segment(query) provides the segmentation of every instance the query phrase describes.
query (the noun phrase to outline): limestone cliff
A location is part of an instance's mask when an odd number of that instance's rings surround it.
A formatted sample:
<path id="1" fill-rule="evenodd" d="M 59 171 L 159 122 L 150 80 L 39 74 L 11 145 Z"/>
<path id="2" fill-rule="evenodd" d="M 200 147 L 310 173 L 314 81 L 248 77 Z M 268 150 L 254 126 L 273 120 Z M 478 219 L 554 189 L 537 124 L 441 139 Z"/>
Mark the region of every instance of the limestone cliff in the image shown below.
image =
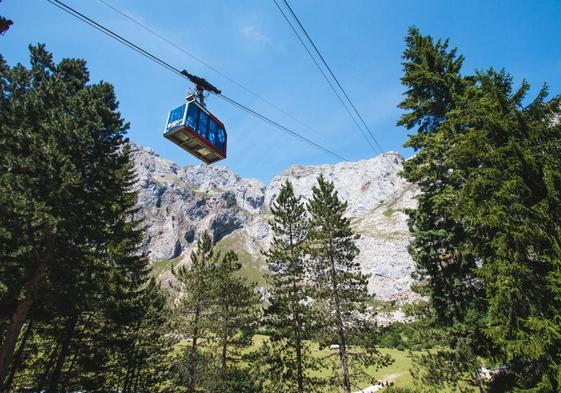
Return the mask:
<path id="1" fill-rule="evenodd" d="M 413 263 L 407 252 L 409 236 L 403 209 L 414 206 L 415 187 L 403 180 L 398 174 L 402 167 L 403 159 L 399 154 L 391 152 L 363 161 L 314 166 L 293 166 L 272 180 L 271 184 L 265 185 L 258 180 L 241 178 L 225 167 L 200 165 L 182 167 L 161 158 L 150 149 L 133 146 L 133 156 L 138 177 L 139 203 L 139 216 L 144 220 L 147 236 L 142 248 L 154 262 L 188 255 L 201 232 L 208 231 L 220 248 L 232 248 L 239 252 L 246 272 L 250 278 L 259 281 L 265 268 L 261 251 L 267 249 L 271 234 L 268 224 L 270 207 L 286 178 L 293 183 L 296 193 L 308 198 L 320 172 L 329 180 L 333 181 L 341 198 L 348 202 L 347 215 L 351 218 L 353 227 L 361 236 L 357 243 L 360 249 L 359 260 L 364 271 L 371 274 L 369 290 L 382 300 L 408 301 L 415 297 L 411 290 Z"/>

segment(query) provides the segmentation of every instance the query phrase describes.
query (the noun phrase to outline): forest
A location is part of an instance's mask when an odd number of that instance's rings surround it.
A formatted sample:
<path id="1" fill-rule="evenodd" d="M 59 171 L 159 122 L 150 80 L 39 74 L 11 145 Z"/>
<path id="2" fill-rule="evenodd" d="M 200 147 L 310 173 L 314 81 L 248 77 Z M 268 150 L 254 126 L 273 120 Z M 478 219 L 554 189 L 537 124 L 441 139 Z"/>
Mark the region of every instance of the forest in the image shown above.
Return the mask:
<path id="1" fill-rule="evenodd" d="M 550 96 L 546 84 L 531 98 L 529 82 L 516 83 L 506 70 L 485 69 L 467 75 L 463 70 L 464 57 L 444 39 L 434 39 L 411 26 L 406 37 L 402 60 L 403 114 L 396 124 L 410 131 L 406 145 L 416 153 L 405 161 L 401 176 L 419 187 L 416 207 L 407 211 L 411 240 L 409 251 L 415 263 L 415 290 L 422 300 L 403 306 L 409 321 L 386 325 L 377 323 L 376 315 L 382 307 L 367 290 L 367 279 L 356 259 L 358 237 L 346 215 L 347 205 L 329 180 L 320 175 L 307 201 L 287 181 L 271 207 L 273 242 L 265 253 L 267 293 L 239 274 L 242 265 L 235 250 L 218 250 L 210 233 L 200 233 L 188 263 L 171 269 L 177 283 L 171 292 L 152 277 L 150 260 L 138 250 L 145 234 L 137 214 L 136 177 L 130 155 L 127 121 L 120 115 L 114 87 L 108 82 L 91 83 L 85 59 L 64 59 L 56 63 L 44 44 L 30 46 L 30 65 L 9 66 L 0 56 L 0 392 L 237 392 L 358 392 L 367 386 L 387 392 L 559 392 L 561 386 L 561 96 Z M 407 358 L 407 381 L 401 383 L 380 379 L 380 369 L 389 374 Z"/>

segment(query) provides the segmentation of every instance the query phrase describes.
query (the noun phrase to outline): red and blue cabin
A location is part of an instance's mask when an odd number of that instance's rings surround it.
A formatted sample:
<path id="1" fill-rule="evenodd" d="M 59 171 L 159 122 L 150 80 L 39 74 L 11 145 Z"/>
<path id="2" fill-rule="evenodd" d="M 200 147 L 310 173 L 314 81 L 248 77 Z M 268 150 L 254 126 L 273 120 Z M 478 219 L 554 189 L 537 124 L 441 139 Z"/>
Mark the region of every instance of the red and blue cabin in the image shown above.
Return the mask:
<path id="1" fill-rule="evenodd" d="M 183 149 L 207 164 L 211 164 L 226 158 L 227 146 L 227 135 L 223 123 L 198 102 L 194 99 L 189 98 L 187 103 L 171 111 L 170 111 L 164 132 L 165 137 Z"/>

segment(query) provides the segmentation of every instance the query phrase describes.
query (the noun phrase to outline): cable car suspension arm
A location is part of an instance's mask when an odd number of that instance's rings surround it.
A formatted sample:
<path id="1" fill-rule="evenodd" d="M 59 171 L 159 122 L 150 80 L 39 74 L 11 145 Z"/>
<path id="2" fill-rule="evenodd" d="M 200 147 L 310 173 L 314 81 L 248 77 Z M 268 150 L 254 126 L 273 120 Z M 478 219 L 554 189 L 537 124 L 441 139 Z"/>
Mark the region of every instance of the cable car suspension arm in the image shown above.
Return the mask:
<path id="1" fill-rule="evenodd" d="M 221 91 L 205 79 L 192 74 L 187 71 L 188 70 L 183 69 L 180 73 L 184 76 L 188 78 L 196 87 L 196 91 L 195 96 L 201 105 L 205 106 L 203 94 L 205 90 L 216 95 L 220 95 Z"/>

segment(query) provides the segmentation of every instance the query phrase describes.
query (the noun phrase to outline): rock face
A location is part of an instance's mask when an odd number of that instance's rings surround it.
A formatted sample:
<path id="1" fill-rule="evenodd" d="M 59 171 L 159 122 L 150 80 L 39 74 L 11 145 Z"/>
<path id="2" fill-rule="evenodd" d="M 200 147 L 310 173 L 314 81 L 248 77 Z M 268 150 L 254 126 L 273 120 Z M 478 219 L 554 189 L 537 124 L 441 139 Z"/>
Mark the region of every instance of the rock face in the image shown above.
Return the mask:
<path id="1" fill-rule="evenodd" d="M 348 202 L 347 214 L 355 230 L 362 237 L 357 241 L 361 252 L 359 258 L 363 271 L 370 274 L 369 290 L 382 300 L 409 301 L 416 297 L 410 289 L 413 264 L 407 250 L 409 235 L 403 209 L 414 206 L 415 187 L 403 180 L 398 174 L 402 167 L 403 159 L 398 153 L 390 152 L 368 160 L 316 166 L 293 166 L 277 177 L 267 186 L 255 179 L 242 179 L 225 167 L 200 165 L 181 167 L 156 155 L 152 149 L 133 146 L 133 157 L 138 177 L 137 187 L 139 192 L 139 216 L 145 223 L 147 234 L 143 249 L 153 261 L 169 259 L 188 254 L 202 231 L 210 232 L 218 246 L 234 249 L 243 255 L 242 260 L 253 280 L 266 271 L 261 251 L 267 249 L 271 238 L 268 222 L 270 218 L 270 206 L 278 194 L 283 183 L 287 180 L 291 181 L 297 193 L 308 198 L 319 174 L 334 183 L 341 198 Z"/>
<path id="2" fill-rule="evenodd" d="M 269 206 L 277 196 L 283 183 L 288 179 L 293 185 L 296 193 L 308 198 L 312 195 L 312 188 L 315 184 L 317 176 L 321 174 L 328 180 L 334 183 L 340 197 L 348 202 L 349 208 L 348 213 L 349 217 L 354 218 L 363 216 L 376 207 L 399 194 L 407 185 L 404 179 L 398 176 L 398 172 L 401 170 L 403 158 L 395 152 L 390 152 L 371 159 L 355 162 L 345 162 L 332 165 L 308 166 L 293 166 L 279 176 L 275 177 L 267 189 L 265 199 Z"/>

